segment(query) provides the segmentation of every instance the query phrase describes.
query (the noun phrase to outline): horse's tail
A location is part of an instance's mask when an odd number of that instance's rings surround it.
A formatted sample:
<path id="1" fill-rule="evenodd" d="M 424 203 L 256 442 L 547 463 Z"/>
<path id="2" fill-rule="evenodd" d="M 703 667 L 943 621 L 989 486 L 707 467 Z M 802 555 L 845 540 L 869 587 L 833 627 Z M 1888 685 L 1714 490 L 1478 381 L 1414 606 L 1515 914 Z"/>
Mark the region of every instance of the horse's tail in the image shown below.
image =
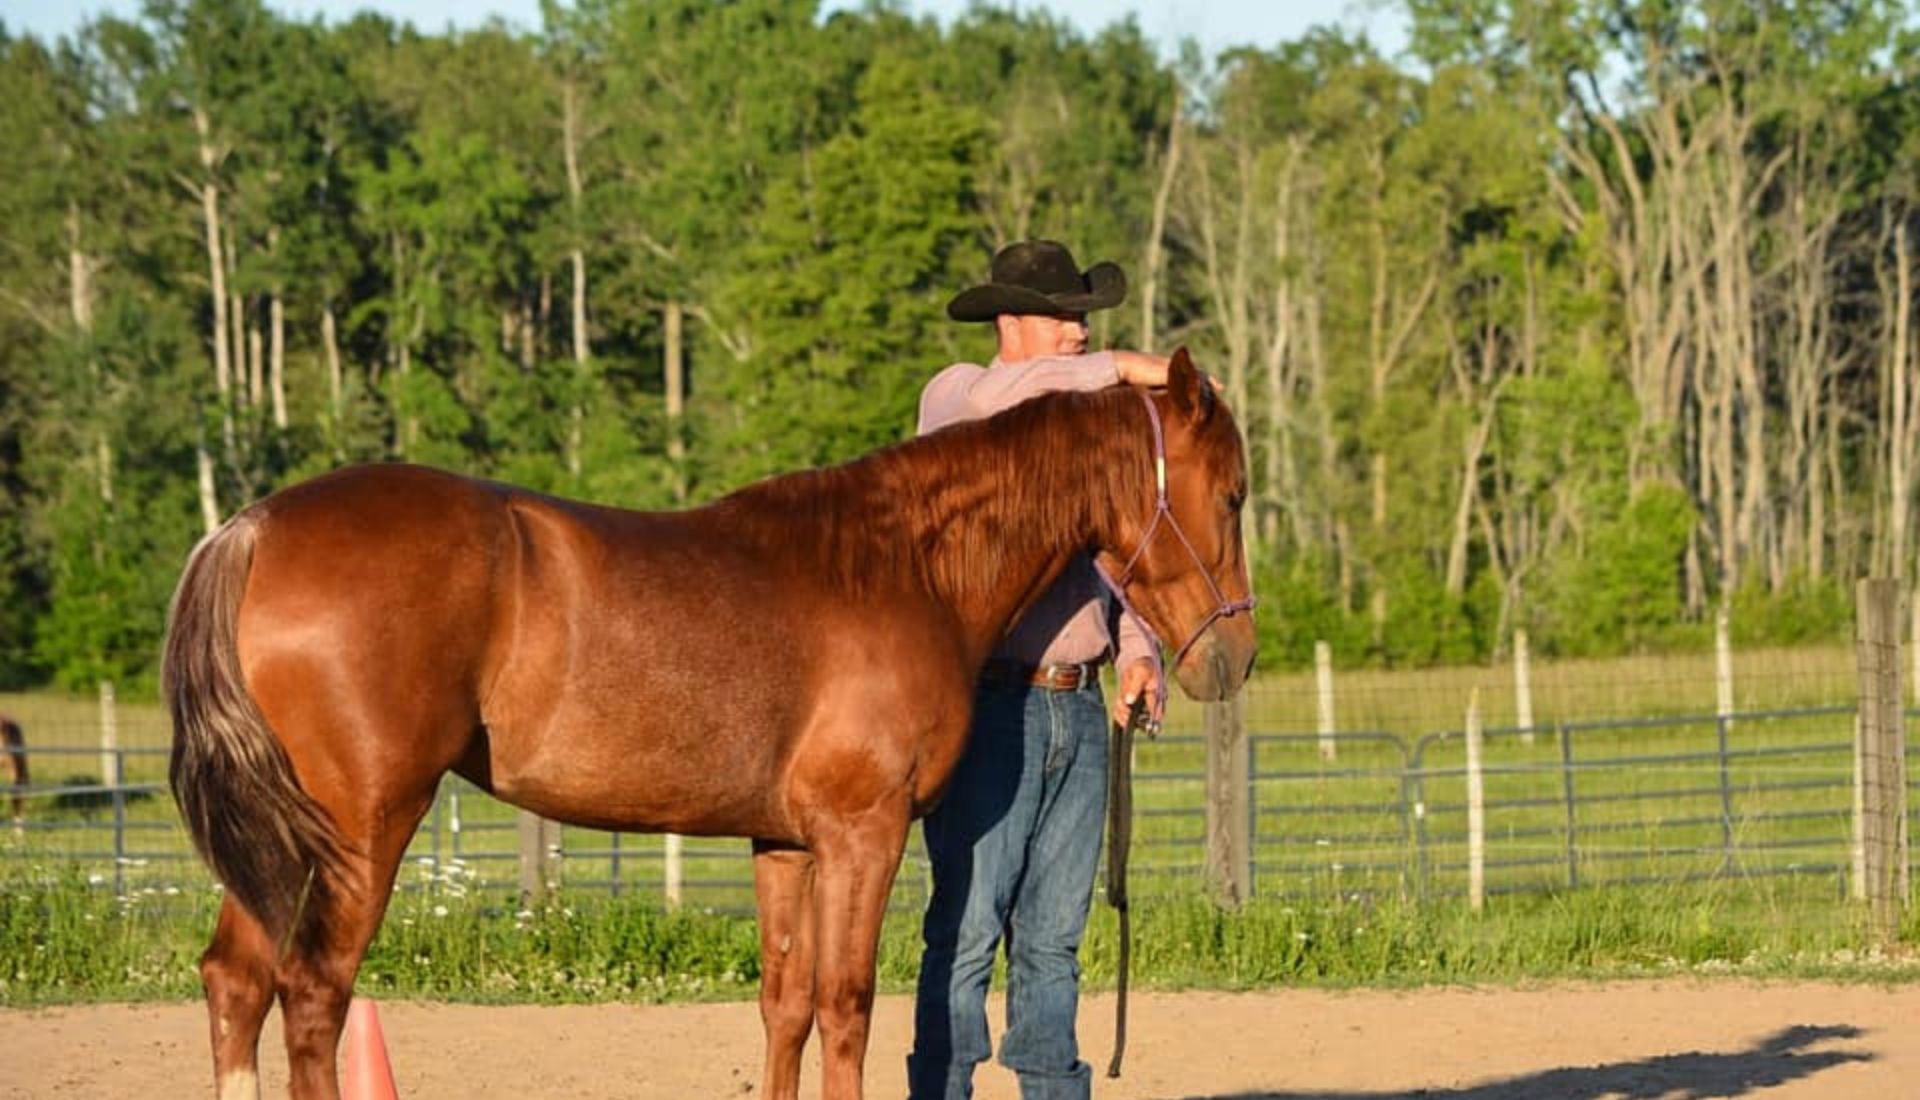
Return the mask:
<path id="1" fill-rule="evenodd" d="M 237 617 L 252 564 L 258 521 L 245 511 L 202 540 L 191 555 L 171 605 L 162 672 L 163 692 L 173 719 L 174 739 L 169 772 L 171 788 L 198 851 L 234 898 L 250 911 L 276 941 L 285 943 L 330 888 L 341 858 L 342 840 L 329 814 L 300 786 L 287 755 L 242 679 L 237 642 Z"/>

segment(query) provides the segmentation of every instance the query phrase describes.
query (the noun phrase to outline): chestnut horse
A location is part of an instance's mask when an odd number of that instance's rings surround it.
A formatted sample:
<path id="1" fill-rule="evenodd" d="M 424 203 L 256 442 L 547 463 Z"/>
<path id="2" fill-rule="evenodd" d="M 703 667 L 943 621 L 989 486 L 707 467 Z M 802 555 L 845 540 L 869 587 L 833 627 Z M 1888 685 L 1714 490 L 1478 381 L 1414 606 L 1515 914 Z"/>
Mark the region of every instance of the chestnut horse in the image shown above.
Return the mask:
<path id="1" fill-rule="evenodd" d="M 1247 467 L 1235 422 L 1182 351 L 1164 390 L 1055 394 L 831 468 L 770 479 L 686 513 L 642 513 L 576 503 L 434 470 L 396 465 L 348 468 L 281 491 L 241 512 L 194 550 L 174 599 L 163 671 L 175 731 L 171 784 L 197 846 L 228 890 L 202 969 L 221 1100 L 257 1096 L 256 1046 L 271 999 L 281 1002 L 294 1098 L 336 1098 L 335 1052 L 357 969 L 383 915 L 407 843 L 449 769 L 510 803 L 580 827 L 752 837 L 763 966 L 761 1005 L 767 1040 L 763 1095 L 795 1097 L 801 1051 L 816 1021 L 824 1047 L 824 1097 L 858 1098 L 873 995 L 877 933 L 911 820 L 937 801 L 964 746 L 975 678 L 1007 626 L 1083 551 L 1127 568 L 1126 597 L 1170 643 L 1190 638 L 1174 674 L 1190 696 L 1222 699 L 1243 683 L 1255 649 L 1239 524 Z M 1163 420 L 1165 489 L 1154 483 Z"/>
<path id="2" fill-rule="evenodd" d="M 24 824 L 24 802 L 22 791 L 30 781 L 28 764 L 22 727 L 9 716 L 0 715 L 0 758 L 4 759 L 5 786 L 10 788 L 11 823 L 17 828 Z"/>

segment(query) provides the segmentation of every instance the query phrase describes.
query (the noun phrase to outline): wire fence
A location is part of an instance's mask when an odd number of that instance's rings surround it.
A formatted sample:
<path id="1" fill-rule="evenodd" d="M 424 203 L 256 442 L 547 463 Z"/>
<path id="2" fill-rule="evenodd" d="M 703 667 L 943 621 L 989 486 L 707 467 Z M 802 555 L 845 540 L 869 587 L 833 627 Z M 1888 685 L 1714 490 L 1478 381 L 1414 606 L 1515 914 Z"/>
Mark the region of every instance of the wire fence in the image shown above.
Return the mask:
<path id="1" fill-rule="evenodd" d="M 1846 890 L 1854 840 L 1854 700 L 1823 654 L 1815 660 L 1816 684 L 1783 675 L 1749 688 L 1745 699 L 1824 699 L 1809 705 L 1647 715 L 1672 700 L 1695 701 L 1699 690 L 1660 683 L 1617 717 L 1575 719 L 1552 692 L 1541 692 L 1541 712 L 1568 716 L 1486 730 L 1483 760 L 1486 893 L 1495 894 L 1643 883 L 1792 875 L 1831 879 L 1836 892 Z M 1496 680 L 1498 669 L 1381 677 L 1376 696 L 1349 687 L 1339 697 L 1352 712 L 1380 719 L 1380 728 L 1338 729 L 1329 742 L 1317 722 L 1318 686 L 1270 676 L 1248 688 L 1245 721 L 1251 753 L 1246 789 L 1252 894 L 1267 898 L 1361 893 L 1444 898 L 1468 890 L 1468 771 L 1459 700 Z M 47 701 L 40 713 L 1 698 L 26 726 L 33 781 L 20 789 L 22 819 L 0 843 L 0 865 L 68 863 L 101 888 L 118 892 L 209 888 L 165 787 L 167 727 L 157 707 L 119 704 L 111 720 L 83 715 L 92 701 Z M 1135 894 L 1149 897 L 1206 890 L 1206 751 L 1199 707 L 1179 706 L 1169 715 L 1168 734 L 1136 746 Z M 663 837 L 560 828 L 556 845 L 562 888 L 572 892 L 663 894 L 672 875 L 684 904 L 720 911 L 752 911 L 749 845 L 739 840 L 689 838 L 672 873 Z M 421 873 L 402 874 L 400 889 L 430 888 L 455 871 L 471 886 L 512 895 L 521 880 L 518 811 L 449 776 L 408 852 Z M 893 907 L 915 910 L 924 904 L 928 875 L 916 831 L 894 888 Z"/>

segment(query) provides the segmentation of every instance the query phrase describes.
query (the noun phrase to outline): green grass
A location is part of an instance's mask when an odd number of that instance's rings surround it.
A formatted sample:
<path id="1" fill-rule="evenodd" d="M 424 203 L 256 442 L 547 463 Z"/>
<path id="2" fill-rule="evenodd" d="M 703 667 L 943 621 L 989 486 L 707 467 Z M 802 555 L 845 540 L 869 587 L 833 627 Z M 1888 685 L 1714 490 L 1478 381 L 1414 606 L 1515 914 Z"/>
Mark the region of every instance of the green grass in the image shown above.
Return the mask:
<path id="1" fill-rule="evenodd" d="M 1862 912 L 1804 880 L 1777 879 L 1496 897 L 1477 915 L 1459 901 L 1332 895 L 1309 901 L 1259 901 L 1229 912 L 1193 896 L 1136 905 L 1134 983 L 1149 989 L 1384 986 L 1721 974 L 1888 982 L 1920 979 L 1920 964 L 1905 947 L 1886 957 L 1860 952 Z M 486 1003 L 663 1002 L 751 997 L 759 974 L 757 938 L 751 918 L 686 909 L 667 913 L 653 899 L 590 899 L 524 911 L 497 893 L 457 891 L 442 887 L 397 897 L 363 967 L 358 988 L 375 995 Z M 198 996 L 196 960 L 212 927 L 218 899 L 210 888 L 142 891 L 119 900 L 66 870 L 42 867 L 10 873 L 0 884 L 0 1004 L 19 1006 L 79 1001 L 177 999 Z M 919 956 L 916 920 L 896 912 L 884 929 L 878 962 L 882 991 L 910 992 Z M 1113 982 L 1117 923 L 1111 910 L 1097 905 L 1082 956 L 1089 988 L 1109 988 Z M 1920 941 L 1920 917 L 1909 915 L 1902 943 Z"/>

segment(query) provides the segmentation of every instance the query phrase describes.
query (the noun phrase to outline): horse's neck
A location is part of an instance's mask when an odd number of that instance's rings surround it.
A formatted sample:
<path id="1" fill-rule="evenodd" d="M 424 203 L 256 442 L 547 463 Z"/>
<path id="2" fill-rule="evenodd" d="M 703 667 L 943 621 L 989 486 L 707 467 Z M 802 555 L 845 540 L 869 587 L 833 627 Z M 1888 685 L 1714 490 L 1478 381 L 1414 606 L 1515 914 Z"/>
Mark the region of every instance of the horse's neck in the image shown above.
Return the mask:
<path id="1" fill-rule="evenodd" d="M 965 459 L 950 476 L 927 486 L 924 499 L 917 502 L 929 585 L 963 624 L 969 653 L 981 661 L 1017 619 L 1102 532 L 1117 503 L 1114 464 L 1129 461 L 1111 431 L 1075 433 L 1065 421 L 1097 413 L 1089 406 L 1095 395 L 1076 395 L 1080 400 L 1055 402 L 1041 416 L 1028 409 L 1012 420 L 985 426 L 955 449 Z M 1060 439 L 1098 439 L 1089 446 L 1062 446 Z"/>

